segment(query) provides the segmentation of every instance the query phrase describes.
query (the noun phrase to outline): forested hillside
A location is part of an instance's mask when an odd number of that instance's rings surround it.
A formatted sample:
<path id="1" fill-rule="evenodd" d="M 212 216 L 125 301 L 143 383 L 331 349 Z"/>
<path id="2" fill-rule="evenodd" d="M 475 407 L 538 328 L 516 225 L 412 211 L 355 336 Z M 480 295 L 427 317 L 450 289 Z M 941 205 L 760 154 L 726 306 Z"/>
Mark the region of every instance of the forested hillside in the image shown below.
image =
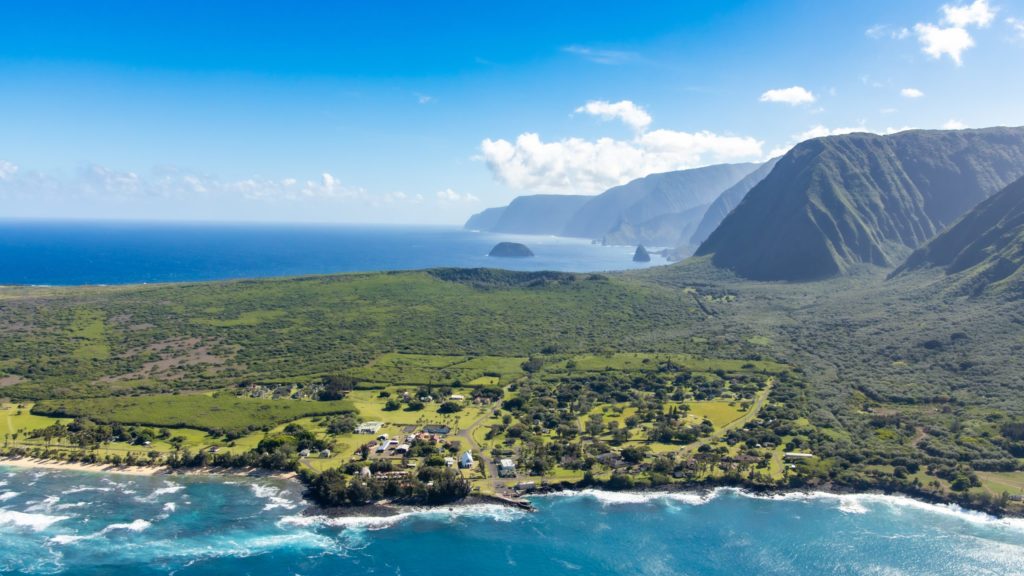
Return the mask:
<path id="1" fill-rule="evenodd" d="M 784 156 L 764 180 L 757 185 L 698 249 L 697 255 L 712 255 L 714 263 L 750 279 L 807 280 L 826 278 L 847 272 L 862 263 L 891 268 L 984 199 L 1024 174 L 1024 128 L 994 128 L 979 130 L 945 131 L 910 131 L 887 136 L 860 133 L 804 141 Z"/>

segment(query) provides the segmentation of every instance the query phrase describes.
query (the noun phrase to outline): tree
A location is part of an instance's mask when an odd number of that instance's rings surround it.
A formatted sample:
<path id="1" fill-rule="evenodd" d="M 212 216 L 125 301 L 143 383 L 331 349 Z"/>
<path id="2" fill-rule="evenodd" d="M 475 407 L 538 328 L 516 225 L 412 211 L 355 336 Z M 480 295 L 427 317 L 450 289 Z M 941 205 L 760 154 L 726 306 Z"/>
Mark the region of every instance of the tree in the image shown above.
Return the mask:
<path id="1" fill-rule="evenodd" d="M 454 401 L 445 401 L 438 409 L 438 413 L 443 414 L 455 413 L 461 411 L 463 408 L 462 404 Z"/>

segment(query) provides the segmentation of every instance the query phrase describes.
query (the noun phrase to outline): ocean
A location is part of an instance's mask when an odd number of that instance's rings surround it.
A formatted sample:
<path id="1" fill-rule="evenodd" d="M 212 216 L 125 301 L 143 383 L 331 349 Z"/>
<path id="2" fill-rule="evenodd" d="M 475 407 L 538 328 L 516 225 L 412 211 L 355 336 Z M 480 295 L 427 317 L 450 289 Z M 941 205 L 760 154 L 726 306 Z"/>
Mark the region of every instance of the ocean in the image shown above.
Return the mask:
<path id="1" fill-rule="evenodd" d="M 923 575 L 1024 574 L 1024 520 L 1002 520 L 952 507 L 925 504 L 897 496 L 796 494 L 773 497 L 752 496 L 736 490 L 718 490 L 709 494 L 637 494 L 590 491 L 533 498 L 538 511 L 531 513 L 493 505 L 475 505 L 410 512 L 394 518 L 354 517 L 330 518 L 308 511 L 296 483 L 283 480 L 218 477 L 148 477 L 51 470 L 0 468 L 0 571 L 7 574 L 154 574 L 203 575 L 246 574 L 304 576 L 351 574 L 426 575 L 586 574 L 643 575 Z"/>
<path id="2" fill-rule="evenodd" d="M 472 232 L 453 227 L 307 225 L 38 221 L 0 220 L 0 285 L 65 285 L 179 282 L 442 267 L 491 267 L 518 270 L 550 270 L 580 272 L 625 270 L 667 263 L 662 257 L 654 255 L 650 263 L 633 263 L 632 258 L 635 247 L 594 245 L 590 240 L 541 236 L 519 236 Z M 489 250 L 500 241 L 524 242 L 536 255 L 532 258 L 516 259 L 488 257 Z"/>

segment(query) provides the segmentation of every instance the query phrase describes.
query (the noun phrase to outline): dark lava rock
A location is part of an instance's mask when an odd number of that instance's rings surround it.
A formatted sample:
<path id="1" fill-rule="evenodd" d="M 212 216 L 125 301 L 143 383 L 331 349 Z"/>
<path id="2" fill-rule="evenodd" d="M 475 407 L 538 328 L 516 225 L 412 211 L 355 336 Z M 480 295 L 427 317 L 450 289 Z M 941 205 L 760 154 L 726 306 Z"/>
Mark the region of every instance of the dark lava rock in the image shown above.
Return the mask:
<path id="1" fill-rule="evenodd" d="M 651 258 L 650 255 L 643 245 L 639 245 L 636 250 L 633 257 L 633 262 L 650 262 Z"/>
<path id="2" fill-rule="evenodd" d="M 493 257 L 514 258 L 534 257 L 534 253 L 526 246 L 520 243 L 508 242 L 500 242 L 490 251 L 489 256 Z"/>

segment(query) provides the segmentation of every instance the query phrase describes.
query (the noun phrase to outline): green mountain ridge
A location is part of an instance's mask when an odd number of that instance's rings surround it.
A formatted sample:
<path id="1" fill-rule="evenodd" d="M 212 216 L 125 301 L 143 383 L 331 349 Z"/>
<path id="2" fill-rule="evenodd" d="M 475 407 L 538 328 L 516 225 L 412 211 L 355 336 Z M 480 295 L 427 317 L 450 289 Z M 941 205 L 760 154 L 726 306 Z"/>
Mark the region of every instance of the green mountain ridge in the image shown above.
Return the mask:
<path id="1" fill-rule="evenodd" d="M 724 219 L 742 200 L 750 190 L 764 179 L 774 168 L 780 157 L 776 157 L 766 162 L 734 185 L 720 194 L 704 213 L 700 221 L 688 239 L 688 243 L 694 246 L 699 246 L 721 223 Z"/>
<path id="2" fill-rule="evenodd" d="M 490 231 L 502 233 L 544 235 L 558 235 L 567 219 L 592 198 L 590 196 L 574 195 L 542 195 L 518 196 L 505 208 L 500 217 Z"/>
<path id="3" fill-rule="evenodd" d="M 893 276 L 931 267 L 940 268 L 953 277 L 954 283 L 959 291 L 975 294 L 991 289 L 1006 290 L 1024 296 L 1024 177 L 987 199 L 969 212 L 953 226 L 913 253 L 903 265 L 894 272 Z"/>
<path id="4" fill-rule="evenodd" d="M 1024 174 L 1024 128 L 990 128 L 981 130 L 935 131 L 914 130 L 886 136 L 862 133 L 820 138 L 803 142 L 786 154 L 764 180 L 757 184 L 697 250 L 699 256 L 711 255 L 713 263 L 749 279 L 799 281 L 817 280 L 842 274 L 864 264 L 891 268 L 985 198 Z"/>
<path id="5" fill-rule="evenodd" d="M 593 198 L 579 209 L 566 224 L 563 232 L 565 236 L 600 239 L 626 222 L 635 228 L 642 228 L 644 223 L 665 214 L 682 212 L 703 205 L 710 204 L 722 192 L 756 169 L 758 164 L 721 164 L 686 170 L 654 174 L 612 188 Z M 630 244 L 637 243 L 635 238 L 629 238 L 624 243 Z"/>

